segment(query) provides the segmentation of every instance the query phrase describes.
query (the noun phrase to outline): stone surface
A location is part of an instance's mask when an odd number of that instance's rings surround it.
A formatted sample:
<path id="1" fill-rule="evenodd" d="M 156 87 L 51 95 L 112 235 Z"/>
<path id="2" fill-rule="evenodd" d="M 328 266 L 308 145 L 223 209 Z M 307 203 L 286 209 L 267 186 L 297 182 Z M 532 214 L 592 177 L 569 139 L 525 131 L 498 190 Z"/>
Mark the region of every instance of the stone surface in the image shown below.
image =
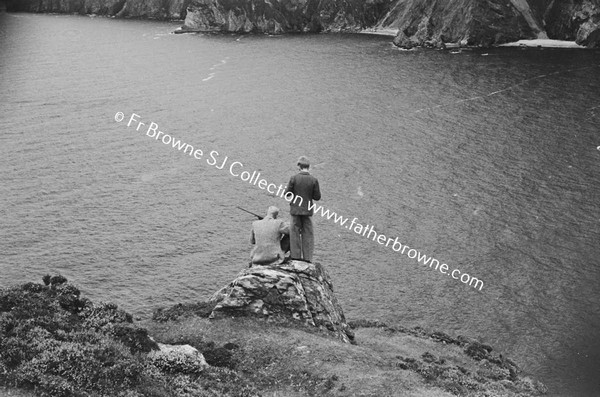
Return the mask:
<path id="1" fill-rule="evenodd" d="M 397 45 L 407 48 L 417 45 L 422 46 L 436 45 L 440 47 L 449 43 L 458 45 L 463 44 L 474 46 L 490 46 L 525 39 L 538 39 L 575 40 L 579 29 L 585 25 L 581 35 L 586 37 L 596 31 L 588 21 L 595 22 L 594 16 L 600 4 L 600 0 L 578 0 L 556 1 L 534 0 L 456 0 L 451 2 L 439 0 L 396 0 L 387 15 L 378 22 L 376 29 L 399 29 L 399 34 L 395 41 Z M 578 40 L 579 45 L 584 43 L 583 39 Z"/>
<path id="2" fill-rule="evenodd" d="M 212 31 L 246 33 L 253 32 L 270 33 L 274 34 L 288 32 L 353 31 L 357 31 L 374 25 L 380 17 L 384 15 L 391 0 L 260 0 L 193 0 L 188 8 L 185 24 L 186 29 L 198 31 Z"/>
<path id="3" fill-rule="evenodd" d="M 148 354 L 148 358 L 158 367 L 169 372 L 180 373 L 197 373 L 208 367 L 208 365 L 203 355 L 196 349 L 189 345 L 171 345 L 158 343 L 158 350 L 153 350 Z"/>
<path id="4" fill-rule="evenodd" d="M 216 304 L 209 318 L 214 319 L 235 316 L 256 316 L 272 319 L 291 320 L 328 330 L 345 342 L 350 342 L 353 338 L 353 334 L 346 322 L 343 311 L 334 294 L 331 279 L 321 264 L 298 261 L 291 261 L 275 266 L 256 266 L 242 270 L 231 283 L 215 293 L 208 303 Z"/>
<path id="5" fill-rule="evenodd" d="M 382 28 L 390 28 L 399 29 L 399 33 L 394 42 L 398 47 L 409 48 L 416 46 L 429 46 L 442 47 L 447 44 L 480 46 L 488 46 L 517 40 L 521 38 L 537 38 L 540 32 L 536 24 L 530 23 L 521 11 L 510 2 L 501 0 L 458 0 L 454 2 L 429 0 L 405 0 L 397 2 L 388 14 L 378 25 Z M 529 20 L 534 21 L 528 11 Z"/>
<path id="6" fill-rule="evenodd" d="M 574 18 L 583 21 L 579 27 L 576 34 L 576 43 L 591 48 L 600 48 L 600 2 L 584 1 L 580 9 L 575 14 Z"/>
<path id="7" fill-rule="evenodd" d="M 600 19 L 597 23 L 590 20 L 583 24 L 580 28 L 578 32 L 576 42 L 581 45 L 585 46 L 589 48 L 600 48 Z"/>

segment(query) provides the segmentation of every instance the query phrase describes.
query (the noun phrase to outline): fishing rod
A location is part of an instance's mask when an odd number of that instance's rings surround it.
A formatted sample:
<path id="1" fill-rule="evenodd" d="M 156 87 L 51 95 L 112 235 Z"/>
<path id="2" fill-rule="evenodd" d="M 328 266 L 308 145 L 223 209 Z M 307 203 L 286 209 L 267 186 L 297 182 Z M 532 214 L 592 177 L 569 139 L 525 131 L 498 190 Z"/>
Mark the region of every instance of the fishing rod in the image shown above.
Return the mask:
<path id="1" fill-rule="evenodd" d="M 261 220 L 265 217 L 263 217 L 257 214 L 247 210 L 239 206 L 237 206 L 237 208 L 248 213 L 257 217 L 259 219 L 257 220 Z"/>

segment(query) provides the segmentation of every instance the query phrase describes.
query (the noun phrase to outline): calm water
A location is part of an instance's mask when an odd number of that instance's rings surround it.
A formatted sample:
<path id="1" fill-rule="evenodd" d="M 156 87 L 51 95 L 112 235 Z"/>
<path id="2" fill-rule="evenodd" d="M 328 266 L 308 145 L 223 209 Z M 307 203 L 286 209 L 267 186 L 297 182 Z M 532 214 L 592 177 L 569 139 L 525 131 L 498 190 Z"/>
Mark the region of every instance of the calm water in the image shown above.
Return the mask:
<path id="1" fill-rule="evenodd" d="M 252 217 L 236 209 L 237 204 L 262 213 L 272 203 L 287 211 L 286 202 L 219 170 L 114 121 L 115 112 L 139 113 L 141 120 L 205 151 L 214 150 L 274 183 L 285 183 L 295 171 L 295 159 L 303 153 L 311 158 L 321 185 L 324 205 L 439 259 L 486 282 L 479 292 L 324 219 L 315 219 L 317 232 L 316 258 L 328 268 L 347 316 L 436 329 L 478 337 L 519 362 L 526 372 L 542 379 L 556 396 L 591 396 L 600 394 L 600 276 L 599 265 L 600 211 L 600 52 L 576 50 L 499 49 L 464 51 L 398 51 L 386 36 L 322 35 L 267 37 L 169 35 L 180 24 L 50 15 L 0 14 L 0 286 L 39 280 L 47 272 L 64 274 L 92 299 L 113 301 L 142 318 L 156 307 L 207 298 L 245 266 L 249 253 L 249 229 Z"/>

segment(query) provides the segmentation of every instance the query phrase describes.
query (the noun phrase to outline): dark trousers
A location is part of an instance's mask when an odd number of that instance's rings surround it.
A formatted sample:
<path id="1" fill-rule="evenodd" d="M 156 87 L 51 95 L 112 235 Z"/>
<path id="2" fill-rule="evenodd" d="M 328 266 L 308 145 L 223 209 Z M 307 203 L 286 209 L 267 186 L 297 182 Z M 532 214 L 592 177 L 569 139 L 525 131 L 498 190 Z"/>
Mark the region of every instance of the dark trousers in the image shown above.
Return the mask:
<path id="1" fill-rule="evenodd" d="M 314 239 L 313 226 L 311 216 L 297 215 L 291 215 L 290 236 L 290 254 L 292 258 L 301 259 L 308 261 L 312 261 L 314 246 Z"/>

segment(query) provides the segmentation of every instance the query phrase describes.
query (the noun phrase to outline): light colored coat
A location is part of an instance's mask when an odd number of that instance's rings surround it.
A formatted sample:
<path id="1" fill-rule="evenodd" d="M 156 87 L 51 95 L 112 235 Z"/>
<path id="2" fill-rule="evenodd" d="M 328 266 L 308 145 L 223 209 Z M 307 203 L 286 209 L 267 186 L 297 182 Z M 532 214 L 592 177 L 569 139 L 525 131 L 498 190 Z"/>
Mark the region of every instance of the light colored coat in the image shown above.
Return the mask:
<path id="1" fill-rule="evenodd" d="M 251 243 L 255 245 L 251 252 L 251 260 L 252 264 L 266 265 L 282 263 L 285 258 L 285 254 L 281 249 L 281 238 L 283 234 L 289 234 L 289 223 L 279 219 L 274 219 L 268 214 L 264 219 L 252 222 L 252 230 Z"/>

